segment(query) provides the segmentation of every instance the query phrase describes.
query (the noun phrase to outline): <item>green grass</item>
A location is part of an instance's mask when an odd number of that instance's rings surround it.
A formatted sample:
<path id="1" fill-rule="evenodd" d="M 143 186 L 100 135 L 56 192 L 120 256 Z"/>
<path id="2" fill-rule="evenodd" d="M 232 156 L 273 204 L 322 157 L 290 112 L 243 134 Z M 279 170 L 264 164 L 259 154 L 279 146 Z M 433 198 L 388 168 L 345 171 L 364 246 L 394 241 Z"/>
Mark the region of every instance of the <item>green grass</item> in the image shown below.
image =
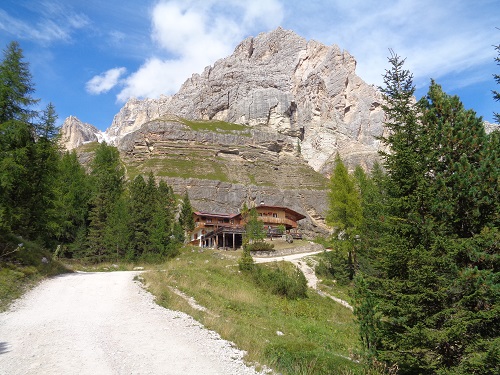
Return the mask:
<path id="1" fill-rule="evenodd" d="M 228 182 L 229 180 L 223 169 L 222 165 L 216 162 L 209 162 L 192 155 L 190 156 L 183 156 L 171 157 L 167 156 L 163 158 L 154 158 L 146 160 L 141 166 L 141 170 L 153 170 L 155 175 L 159 176 L 170 177 L 195 178 L 212 180 L 216 180 L 224 182 Z"/>
<path id="2" fill-rule="evenodd" d="M 79 146 L 77 151 L 83 153 L 91 153 L 95 152 L 99 145 L 99 142 L 90 142 Z"/>
<path id="3" fill-rule="evenodd" d="M 207 131 L 226 134 L 234 132 L 245 132 L 241 135 L 247 136 L 251 136 L 250 132 L 248 127 L 244 125 L 214 120 L 190 120 L 182 118 L 179 118 L 178 121 L 183 124 L 187 126 L 194 131 Z"/>
<path id="4" fill-rule="evenodd" d="M 0 244 L 0 311 L 5 311 L 14 300 L 18 298 L 42 279 L 71 271 L 61 263 L 51 258 L 51 253 L 35 244 L 13 236 L 10 236 Z M 41 262 L 44 257 L 49 261 L 47 263 Z"/>
<path id="5" fill-rule="evenodd" d="M 277 296 L 255 285 L 251 276 L 240 272 L 237 265 L 239 252 L 223 252 L 186 247 L 176 259 L 161 266 L 161 271 L 151 271 L 144 275 L 146 284 L 151 292 L 157 296 L 158 303 L 168 308 L 183 311 L 193 316 L 208 328 L 217 331 L 222 337 L 235 343 L 240 348 L 248 352 L 246 361 L 269 365 L 284 374 L 347 374 L 366 373 L 362 365 L 348 359 L 358 352 L 359 348 L 357 328 L 352 312 L 331 300 L 308 290 L 308 298 L 292 300 Z M 200 311 L 190 306 L 188 302 L 170 290 L 175 287 L 194 299 L 201 305 L 207 308 L 207 312 Z"/>

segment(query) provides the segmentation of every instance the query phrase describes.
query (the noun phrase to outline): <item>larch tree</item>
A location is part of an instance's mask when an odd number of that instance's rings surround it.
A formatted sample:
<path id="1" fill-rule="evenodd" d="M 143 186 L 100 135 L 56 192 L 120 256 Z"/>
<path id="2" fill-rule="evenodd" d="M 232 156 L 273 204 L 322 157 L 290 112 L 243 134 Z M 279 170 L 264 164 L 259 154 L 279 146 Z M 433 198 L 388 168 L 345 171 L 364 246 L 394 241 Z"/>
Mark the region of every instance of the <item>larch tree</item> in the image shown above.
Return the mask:
<path id="1" fill-rule="evenodd" d="M 338 154 L 336 156 L 334 169 L 330 179 L 329 200 L 329 208 L 326 217 L 326 223 L 330 226 L 334 228 L 334 236 L 333 240 L 336 248 L 337 256 L 342 257 L 344 253 L 346 257 L 346 265 L 349 279 L 352 280 L 357 268 L 357 248 L 359 245 L 360 231 L 363 220 L 360 191 L 355 183 L 355 178 L 349 174 L 347 169 Z"/>
<path id="2" fill-rule="evenodd" d="M 193 214 L 193 210 L 190 202 L 188 192 L 186 191 L 182 199 L 182 204 L 179 215 L 179 222 L 185 233 L 188 233 L 194 230 L 195 226 Z"/>
<path id="3" fill-rule="evenodd" d="M 31 178 L 31 171 L 33 165 L 35 137 L 32 122 L 36 115 L 33 106 L 39 101 L 31 97 L 35 90 L 28 64 L 24 59 L 22 50 L 17 42 L 11 42 L 3 52 L 3 59 L 0 63 L 0 229 L 4 234 L 12 231 L 24 235 L 28 238 L 33 238 L 34 235 L 27 223 L 32 215 L 30 207 L 33 185 Z"/>

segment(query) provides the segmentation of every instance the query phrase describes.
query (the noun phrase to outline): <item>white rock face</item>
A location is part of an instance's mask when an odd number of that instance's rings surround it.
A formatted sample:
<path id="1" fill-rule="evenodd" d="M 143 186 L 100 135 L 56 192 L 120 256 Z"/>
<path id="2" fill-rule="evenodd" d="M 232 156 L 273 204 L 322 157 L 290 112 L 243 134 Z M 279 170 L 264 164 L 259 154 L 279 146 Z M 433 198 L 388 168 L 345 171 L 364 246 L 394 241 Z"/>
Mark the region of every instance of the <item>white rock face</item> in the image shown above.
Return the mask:
<path id="1" fill-rule="evenodd" d="M 328 175 L 337 151 L 350 166 L 360 164 L 369 168 L 376 158 L 380 146 L 375 137 L 383 134 L 383 114 L 380 104 L 382 100 L 380 93 L 372 86 L 367 84 L 355 74 L 356 61 L 347 51 L 341 51 L 337 45 L 327 46 L 314 40 L 308 41 L 291 31 L 279 28 L 274 31 L 247 38 L 238 45 L 232 55 L 219 60 L 200 74 L 193 74 L 173 97 L 163 96 L 158 99 L 130 99 L 115 117 L 111 126 L 105 133 L 106 140 L 119 146 L 124 135 L 130 135 L 155 119 L 178 117 L 196 120 L 220 120 L 254 127 L 261 131 L 277 133 L 296 138 L 295 147 L 300 147 L 302 157 L 316 170 Z"/>
<path id="2" fill-rule="evenodd" d="M 168 105 L 171 100 L 171 96 L 162 96 L 158 99 L 147 99 L 141 100 L 134 98 L 129 99 L 119 112 L 114 118 L 112 124 L 106 131 L 107 138 L 112 141 L 123 136 L 139 129 L 143 125 L 154 119 L 156 119 L 160 117 L 168 111 Z"/>
<path id="3" fill-rule="evenodd" d="M 69 116 L 64 122 L 61 128 L 61 138 L 60 142 L 67 150 L 71 150 L 78 147 L 83 144 L 90 142 L 94 142 L 99 141 L 102 136 L 100 131 L 92 125 L 87 123 L 84 123 L 77 118 L 73 116 Z"/>
<path id="4" fill-rule="evenodd" d="M 338 152 L 349 162 L 370 166 L 376 158 L 379 145 L 375 138 L 383 133 L 383 112 L 380 106 L 382 99 L 376 88 L 367 84 L 355 74 L 356 60 L 337 46 L 326 46 L 314 40 L 308 41 L 292 32 L 279 28 L 271 32 L 248 38 L 239 44 L 232 55 L 216 62 L 213 66 L 207 67 L 201 75 L 195 74 L 183 84 L 179 92 L 172 97 L 167 107 L 169 113 L 192 119 L 214 119 L 243 124 L 296 137 L 301 148 L 302 155 L 314 169 L 328 174 L 334 156 Z"/>

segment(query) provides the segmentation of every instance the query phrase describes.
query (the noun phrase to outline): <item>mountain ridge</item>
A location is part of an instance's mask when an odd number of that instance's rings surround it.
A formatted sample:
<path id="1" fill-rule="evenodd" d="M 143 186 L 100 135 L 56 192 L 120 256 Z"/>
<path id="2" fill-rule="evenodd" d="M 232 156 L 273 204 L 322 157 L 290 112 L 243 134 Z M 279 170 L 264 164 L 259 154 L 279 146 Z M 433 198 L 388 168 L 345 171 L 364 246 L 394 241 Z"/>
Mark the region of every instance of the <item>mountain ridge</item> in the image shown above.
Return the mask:
<path id="1" fill-rule="evenodd" d="M 328 180 L 337 152 L 351 169 L 358 164 L 368 170 L 378 158 L 379 142 L 377 138 L 384 133 L 381 94 L 355 74 L 356 60 L 336 45 L 328 46 L 313 40 L 308 41 L 292 31 L 279 29 L 243 40 L 230 56 L 223 58 L 187 79 L 176 94 L 155 99 L 130 99 L 120 110 L 107 130 L 94 135 L 69 137 L 83 143 L 102 139 L 117 146 L 131 178 L 136 174 L 151 172 L 173 186 L 176 193 L 181 194 L 188 190 L 193 206 L 198 210 L 222 212 L 227 209 L 238 210 L 243 202 L 253 201 L 276 205 L 285 205 L 308 216 L 302 227 L 311 232 L 325 231 L 324 219 L 327 207 Z M 63 134 L 69 129 L 64 123 Z"/>
<path id="2" fill-rule="evenodd" d="M 232 55 L 218 60 L 199 74 L 195 73 L 187 79 L 176 94 L 155 99 L 130 99 L 115 116 L 111 125 L 100 137 L 117 146 L 122 137 L 138 130 L 146 123 L 166 115 L 173 115 L 193 120 L 220 120 L 259 128 L 266 127 L 270 130 L 297 138 L 300 144 L 302 155 L 314 169 L 328 175 L 336 152 L 340 153 L 349 164 L 360 164 L 368 169 L 375 159 L 380 146 L 376 138 L 383 133 L 383 114 L 380 107 L 381 99 L 380 93 L 372 86 L 365 83 L 355 74 L 356 61 L 347 51 L 341 51 L 337 45 L 328 46 L 313 40 L 308 41 L 291 31 L 280 28 L 273 31 L 246 38 L 235 49 Z"/>

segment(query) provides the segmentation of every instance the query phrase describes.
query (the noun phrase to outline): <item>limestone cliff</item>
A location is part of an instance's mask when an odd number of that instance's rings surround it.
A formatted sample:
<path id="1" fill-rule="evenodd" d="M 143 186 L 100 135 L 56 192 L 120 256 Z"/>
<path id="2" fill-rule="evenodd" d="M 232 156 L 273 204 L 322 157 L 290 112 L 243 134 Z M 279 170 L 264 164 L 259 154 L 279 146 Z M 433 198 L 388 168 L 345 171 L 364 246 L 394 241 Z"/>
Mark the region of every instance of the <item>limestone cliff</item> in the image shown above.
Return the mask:
<path id="1" fill-rule="evenodd" d="M 199 74 L 193 74 L 174 96 L 164 96 L 158 99 L 130 99 L 115 117 L 103 136 L 118 147 L 126 164 L 129 176 L 151 171 L 173 185 L 176 192 L 181 194 L 187 189 L 196 209 L 221 212 L 238 209 L 245 200 L 264 201 L 268 204 L 286 205 L 309 216 L 304 226 L 314 230 L 324 229 L 327 181 L 336 153 L 340 154 L 349 167 L 360 165 L 369 169 L 375 160 L 380 146 L 376 138 L 384 132 L 380 93 L 355 74 L 356 61 L 350 54 L 336 46 L 326 46 L 314 40 L 308 41 L 292 32 L 279 28 L 274 31 L 247 38 L 238 45 L 232 55 L 219 60 Z"/>
<path id="2" fill-rule="evenodd" d="M 74 149 L 86 143 L 92 142 L 96 142 L 100 140 L 102 132 L 101 132 L 91 124 L 84 123 L 77 118 L 73 116 L 69 116 L 64 122 L 61 128 L 61 137 L 60 142 L 62 146 L 69 150 Z"/>

